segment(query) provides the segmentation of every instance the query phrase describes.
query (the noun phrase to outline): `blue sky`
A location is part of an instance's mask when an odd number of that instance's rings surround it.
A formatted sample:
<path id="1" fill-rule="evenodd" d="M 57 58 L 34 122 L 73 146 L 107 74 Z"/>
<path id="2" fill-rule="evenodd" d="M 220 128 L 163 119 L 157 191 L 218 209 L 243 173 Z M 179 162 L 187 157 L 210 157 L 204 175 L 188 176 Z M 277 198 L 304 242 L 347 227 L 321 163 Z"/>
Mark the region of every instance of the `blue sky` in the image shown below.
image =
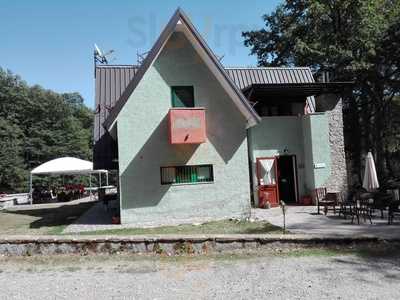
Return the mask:
<path id="1" fill-rule="evenodd" d="M 10 70 L 19 75 L 31 85 L 36 84 L 60 92 L 80 92 L 89 108 L 94 106 L 93 45 L 95 42 L 104 50 L 114 49 L 112 64 L 135 64 L 137 59 L 136 53 L 148 51 L 162 29 L 178 6 L 184 9 L 215 53 L 220 56 L 225 55 L 222 61 L 225 66 L 242 66 L 256 65 L 256 58 L 249 55 L 249 49 L 243 46 L 243 40 L 240 33 L 244 30 L 257 29 L 263 26 L 262 15 L 273 10 L 280 1 L 276 0 L 257 0 L 237 1 L 227 0 L 201 1 L 197 0 L 165 1 L 148 0 L 104 1 L 83 1 L 73 0 L 65 1 L 35 0 L 0 0 L 0 67 Z"/>

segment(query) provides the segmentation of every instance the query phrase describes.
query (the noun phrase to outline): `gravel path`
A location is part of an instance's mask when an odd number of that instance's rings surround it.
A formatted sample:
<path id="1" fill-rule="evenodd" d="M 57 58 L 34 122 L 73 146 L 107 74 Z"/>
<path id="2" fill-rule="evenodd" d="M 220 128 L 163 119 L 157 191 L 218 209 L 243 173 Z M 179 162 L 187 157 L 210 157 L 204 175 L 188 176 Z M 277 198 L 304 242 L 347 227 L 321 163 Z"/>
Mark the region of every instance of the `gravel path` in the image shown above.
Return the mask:
<path id="1" fill-rule="evenodd" d="M 400 299 L 400 260 L 366 259 L 353 256 L 305 256 L 301 257 L 279 256 L 265 256 L 242 259 L 228 257 L 224 259 L 209 258 L 152 260 L 148 259 L 102 259 L 92 260 L 84 256 L 77 261 L 49 261 L 45 264 L 9 261 L 5 259 L 0 260 L 0 273 L 1 299 L 263 299 Z"/>

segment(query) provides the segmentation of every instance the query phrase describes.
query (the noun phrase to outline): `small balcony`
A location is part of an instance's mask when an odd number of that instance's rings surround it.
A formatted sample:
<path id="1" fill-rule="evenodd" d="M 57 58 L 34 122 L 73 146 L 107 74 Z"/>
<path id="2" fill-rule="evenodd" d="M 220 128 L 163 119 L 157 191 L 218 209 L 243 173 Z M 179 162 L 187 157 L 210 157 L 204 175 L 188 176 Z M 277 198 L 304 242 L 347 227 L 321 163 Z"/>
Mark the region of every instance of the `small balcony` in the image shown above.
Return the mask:
<path id="1" fill-rule="evenodd" d="M 204 143 L 206 139 L 205 111 L 204 108 L 170 108 L 168 119 L 169 123 L 168 125 L 169 129 L 169 140 L 171 144 L 197 144 Z"/>

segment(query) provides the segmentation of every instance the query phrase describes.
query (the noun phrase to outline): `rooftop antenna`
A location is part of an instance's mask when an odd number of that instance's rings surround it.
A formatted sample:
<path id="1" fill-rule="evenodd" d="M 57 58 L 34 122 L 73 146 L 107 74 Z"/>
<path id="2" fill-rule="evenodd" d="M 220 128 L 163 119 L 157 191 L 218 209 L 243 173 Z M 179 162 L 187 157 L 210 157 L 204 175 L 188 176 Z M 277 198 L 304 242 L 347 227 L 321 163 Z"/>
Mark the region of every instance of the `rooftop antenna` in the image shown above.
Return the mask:
<path id="1" fill-rule="evenodd" d="M 149 51 L 141 53 L 140 54 L 138 50 L 136 54 L 137 56 L 137 65 L 141 65 L 144 60 L 149 52 Z"/>
<path id="2" fill-rule="evenodd" d="M 108 56 L 114 52 L 115 52 L 114 50 L 110 50 L 105 53 L 102 52 L 99 47 L 95 44 L 94 45 L 94 58 L 95 66 L 97 63 L 104 64 L 108 64 L 109 60 L 107 57 Z"/>
<path id="3" fill-rule="evenodd" d="M 94 77 L 96 77 L 96 68 L 97 64 L 108 64 L 109 60 L 107 57 L 108 56 L 114 52 L 115 52 L 114 50 L 110 50 L 104 53 L 103 53 L 97 45 L 98 44 L 94 44 Z M 116 59 L 114 58 L 110 61 L 114 61 Z"/>

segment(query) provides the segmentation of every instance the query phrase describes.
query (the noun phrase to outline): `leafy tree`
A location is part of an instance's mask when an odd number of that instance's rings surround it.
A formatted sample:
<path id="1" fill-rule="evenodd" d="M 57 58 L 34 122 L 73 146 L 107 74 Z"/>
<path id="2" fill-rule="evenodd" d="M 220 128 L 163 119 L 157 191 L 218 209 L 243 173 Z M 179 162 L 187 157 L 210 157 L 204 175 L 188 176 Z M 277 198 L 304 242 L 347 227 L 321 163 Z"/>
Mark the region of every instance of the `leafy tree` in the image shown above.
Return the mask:
<path id="1" fill-rule="evenodd" d="M 27 191 L 29 170 L 46 161 L 62 156 L 72 156 L 91 160 L 92 152 L 92 128 L 93 112 L 84 105 L 83 98 L 77 93 L 69 93 L 59 94 L 36 85 L 30 87 L 17 76 L 0 68 L 0 191 Z"/>
<path id="2" fill-rule="evenodd" d="M 244 32 L 245 43 L 257 57 L 259 66 L 310 66 L 318 78 L 323 72 L 329 72 L 332 81 L 355 81 L 353 93 L 344 99 L 345 132 L 347 156 L 351 161 L 355 172 L 360 174 L 362 159 L 366 151 L 372 149 L 377 155 L 377 169 L 381 176 L 393 176 L 390 157 L 393 152 L 400 151 L 391 141 L 398 136 L 398 130 L 393 130 L 394 99 L 399 93 L 400 71 L 400 1 L 396 0 L 286 0 L 271 13 L 263 16 L 265 27 L 259 30 Z"/>
<path id="3" fill-rule="evenodd" d="M 24 181 L 27 174 L 24 162 L 22 158 L 23 150 L 21 141 L 23 140 L 23 133 L 18 126 L 7 120 L 0 117 L 0 141 L 2 141 L 0 144 L 0 184 L 4 190 L 9 190 L 27 188 L 27 181 Z"/>

